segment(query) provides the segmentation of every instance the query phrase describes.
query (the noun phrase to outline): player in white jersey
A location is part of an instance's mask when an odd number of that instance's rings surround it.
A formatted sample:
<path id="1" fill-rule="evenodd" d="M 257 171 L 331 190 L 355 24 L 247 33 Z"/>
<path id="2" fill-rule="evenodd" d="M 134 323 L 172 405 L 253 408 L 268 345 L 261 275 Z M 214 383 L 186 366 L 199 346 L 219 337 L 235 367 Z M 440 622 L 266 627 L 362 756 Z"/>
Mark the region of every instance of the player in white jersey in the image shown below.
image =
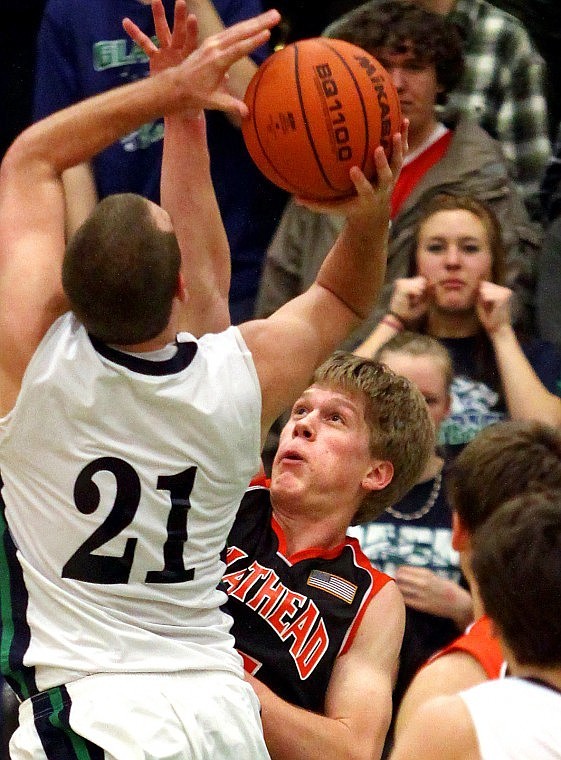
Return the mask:
<path id="1" fill-rule="evenodd" d="M 21 699 L 20 726 L 11 740 L 12 758 L 266 758 L 256 699 L 234 650 L 228 620 L 219 609 L 226 596 L 217 587 L 224 568 L 220 555 L 244 489 L 258 465 L 260 445 L 271 423 L 308 383 L 313 370 L 370 311 L 384 276 L 390 195 L 405 146 L 401 133 L 394 136 L 391 166 L 380 149 L 375 150 L 376 180 L 372 185 L 357 168 L 350 169 L 357 193 L 339 208 L 347 218 L 341 234 L 312 288 L 268 319 L 228 329 L 229 252 L 212 190 L 202 108 L 215 108 L 247 116 L 246 106 L 225 90 L 225 73 L 231 64 L 264 42 L 280 15 L 274 10 L 217 34 L 196 48 L 197 22 L 177 0 L 174 35 L 170 35 L 158 0 L 153 7 L 162 50 L 153 52 L 153 76 L 79 103 L 28 128 L 7 151 L 0 172 L 0 425 L 2 628 L 0 659 L 5 674 Z M 111 196 L 103 201 L 65 248 L 62 173 L 145 122 L 166 115 L 161 207 L 133 195 Z"/>
<path id="2" fill-rule="evenodd" d="M 420 760 L 512 760 L 561 760 L 561 617 L 559 613 L 561 590 L 561 494 L 559 490 L 528 492 L 502 504 L 476 532 L 472 539 L 472 569 L 483 605 L 491 621 L 505 656 L 511 677 L 482 683 L 456 695 L 439 697 L 424 703 L 404 726 L 391 756 L 392 760 L 403 760 L 414 757 Z M 536 489 L 540 489 L 540 462 L 536 461 Z"/>

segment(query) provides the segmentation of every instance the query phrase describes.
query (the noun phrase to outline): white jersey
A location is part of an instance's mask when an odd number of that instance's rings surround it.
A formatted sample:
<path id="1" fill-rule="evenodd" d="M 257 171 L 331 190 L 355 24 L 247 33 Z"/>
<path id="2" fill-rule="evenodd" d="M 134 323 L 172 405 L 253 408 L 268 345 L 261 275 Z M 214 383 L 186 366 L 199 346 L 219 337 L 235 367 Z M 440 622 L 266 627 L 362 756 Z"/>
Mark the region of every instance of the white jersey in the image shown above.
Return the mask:
<path id="1" fill-rule="evenodd" d="M 465 703 L 473 721 L 478 740 L 481 760 L 561 760 L 561 693 L 555 689 L 526 679 L 508 677 L 503 679 L 488 681 L 458 694 Z"/>
<path id="2" fill-rule="evenodd" d="M 224 568 L 221 555 L 244 490 L 259 466 L 261 394 L 252 358 L 237 327 L 197 340 L 187 334 L 179 335 L 175 357 L 160 362 L 125 354 L 92 340 L 71 314 L 64 315 L 51 327 L 29 363 L 15 407 L 0 423 L 1 526 L 4 541 L 0 559 L 3 622 L 0 655 L 7 676 L 21 698 L 94 672 L 166 672 L 193 669 L 215 669 L 243 673 L 230 633 L 230 619 L 219 609 L 227 597 L 219 587 Z"/>

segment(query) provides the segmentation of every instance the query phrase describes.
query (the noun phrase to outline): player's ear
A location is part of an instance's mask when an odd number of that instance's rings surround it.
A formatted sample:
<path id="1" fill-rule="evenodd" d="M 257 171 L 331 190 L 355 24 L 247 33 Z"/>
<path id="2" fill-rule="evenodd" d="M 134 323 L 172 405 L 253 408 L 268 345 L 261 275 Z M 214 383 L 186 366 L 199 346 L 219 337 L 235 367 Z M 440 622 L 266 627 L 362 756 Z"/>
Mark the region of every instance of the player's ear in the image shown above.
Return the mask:
<path id="1" fill-rule="evenodd" d="M 180 271 L 178 275 L 176 290 L 175 296 L 182 302 L 186 303 L 188 299 L 188 292 L 185 279 L 183 273 Z"/>
<path id="2" fill-rule="evenodd" d="M 393 478 L 394 470 L 393 463 L 388 460 L 380 460 L 376 459 L 371 461 L 369 470 L 362 480 L 361 485 L 363 489 L 368 491 L 381 490 L 389 484 Z"/>
<path id="3" fill-rule="evenodd" d="M 465 551 L 470 545 L 470 536 L 469 532 L 462 522 L 457 512 L 453 509 L 452 514 L 452 546 L 455 551 L 460 552 Z"/>

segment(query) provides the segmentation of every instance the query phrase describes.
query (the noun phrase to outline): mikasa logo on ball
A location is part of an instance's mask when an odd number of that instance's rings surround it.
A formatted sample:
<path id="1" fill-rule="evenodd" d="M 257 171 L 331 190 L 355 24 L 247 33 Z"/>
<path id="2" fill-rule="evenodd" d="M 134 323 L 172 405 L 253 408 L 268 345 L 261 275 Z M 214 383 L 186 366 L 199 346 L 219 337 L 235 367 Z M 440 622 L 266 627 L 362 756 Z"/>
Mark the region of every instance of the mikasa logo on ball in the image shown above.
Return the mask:
<path id="1" fill-rule="evenodd" d="M 355 57 L 360 66 L 364 68 L 374 87 L 377 97 L 380 110 L 381 127 L 380 138 L 380 143 L 385 150 L 389 150 L 392 127 L 390 116 L 390 108 L 388 100 L 388 95 L 385 87 L 383 78 L 376 69 L 371 60 L 363 56 Z"/>
<path id="2" fill-rule="evenodd" d="M 325 104 L 326 116 L 332 128 L 331 132 L 333 139 L 333 146 L 339 161 L 348 161 L 353 157 L 352 149 L 349 143 L 350 138 L 342 103 L 337 96 L 339 91 L 328 62 L 315 66 L 315 70 L 318 77 L 318 84 L 325 98 Z"/>

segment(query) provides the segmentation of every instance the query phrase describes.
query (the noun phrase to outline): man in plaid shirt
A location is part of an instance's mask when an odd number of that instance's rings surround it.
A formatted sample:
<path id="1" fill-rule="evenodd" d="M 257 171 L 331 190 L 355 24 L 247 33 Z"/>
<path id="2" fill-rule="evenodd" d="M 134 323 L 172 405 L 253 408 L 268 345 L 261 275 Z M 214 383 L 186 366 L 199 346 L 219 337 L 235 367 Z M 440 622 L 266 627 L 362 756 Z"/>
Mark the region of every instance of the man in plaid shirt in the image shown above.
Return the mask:
<path id="1" fill-rule="evenodd" d="M 545 95 L 547 76 L 545 64 L 522 23 L 516 18 L 484 0 L 417 0 L 426 9 L 449 16 L 450 20 L 457 24 L 465 41 L 465 72 L 462 80 L 456 89 L 449 93 L 446 109 L 471 115 L 502 145 L 503 151 L 512 168 L 512 175 L 532 214 L 537 217 L 539 185 L 551 152 L 549 133 L 547 100 Z"/>

